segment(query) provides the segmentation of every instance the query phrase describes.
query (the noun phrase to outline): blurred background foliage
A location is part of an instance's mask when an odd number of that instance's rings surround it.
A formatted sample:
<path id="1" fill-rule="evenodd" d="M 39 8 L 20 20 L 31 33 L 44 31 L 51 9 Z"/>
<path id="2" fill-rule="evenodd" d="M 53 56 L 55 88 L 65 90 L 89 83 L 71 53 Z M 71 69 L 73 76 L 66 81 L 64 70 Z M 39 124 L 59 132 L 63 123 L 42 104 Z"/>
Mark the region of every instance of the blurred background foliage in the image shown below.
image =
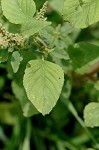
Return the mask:
<path id="1" fill-rule="evenodd" d="M 43 116 L 40 114 L 36 114 L 36 111 L 34 116 L 30 117 L 25 116 L 31 116 L 32 112 L 28 110 L 30 103 L 26 105 L 27 98 L 25 92 L 22 87 L 22 76 L 24 72 L 25 66 L 28 60 L 35 59 L 35 55 L 31 55 L 32 51 L 26 51 L 22 52 L 22 56 L 27 56 L 27 59 L 23 60 L 19 70 L 15 75 L 13 72 L 9 61 L 5 63 L 0 63 L 0 150 L 94 150 L 98 149 L 99 137 L 99 128 L 95 128 L 89 129 L 84 126 L 83 119 L 83 110 L 86 104 L 90 102 L 99 102 L 99 88 L 96 88 L 97 81 L 90 77 L 79 76 L 72 71 L 72 67 L 68 60 L 68 56 L 67 53 L 59 53 L 59 50 L 67 49 L 69 45 L 71 45 L 77 42 L 86 41 L 99 45 L 99 22 L 85 29 L 81 30 L 74 29 L 69 23 L 64 23 L 62 18 L 60 14 L 61 8 L 60 4 L 60 0 L 53 0 L 48 2 L 50 3 L 46 15 L 52 23 L 53 27 L 50 27 L 40 33 L 42 38 L 47 42 L 50 43 L 56 30 L 61 36 L 60 40 L 57 36 L 54 42 L 55 47 L 56 45 L 56 49 L 51 55 L 48 59 L 51 59 L 62 67 L 66 73 L 65 74 L 65 82 L 62 93 L 59 100 L 57 104 L 49 115 Z M 2 17 L 2 13 L 1 12 L 0 20 L 10 32 L 20 32 L 20 26 L 9 23 L 6 18 Z M 35 0 L 36 5 L 38 10 L 41 8 L 45 0 Z M 67 55 L 66 59 L 63 58 Z M 69 73 L 72 72 L 72 74 Z"/>

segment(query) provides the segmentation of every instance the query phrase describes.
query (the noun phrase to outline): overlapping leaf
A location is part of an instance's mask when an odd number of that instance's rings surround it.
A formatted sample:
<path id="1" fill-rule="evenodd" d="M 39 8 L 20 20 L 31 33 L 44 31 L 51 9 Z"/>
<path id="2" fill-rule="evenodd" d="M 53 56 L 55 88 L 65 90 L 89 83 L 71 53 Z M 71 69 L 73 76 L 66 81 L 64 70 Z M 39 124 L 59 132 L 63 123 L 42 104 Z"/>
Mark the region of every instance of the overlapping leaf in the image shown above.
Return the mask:
<path id="1" fill-rule="evenodd" d="M 63 15 L 65 20 L 70 22 L 71 24 L 72 22 L 72 25 L 78 28 L 83 28 L 87 27 L 92 24 L 98 21 L 99 21 L 99 0 L 65 0 L 64 3 Z"/>
<path id="2" fill-rule="evenodd" d="M 51 24 L 50 23 L 50 22 L 40 20 L 32 19 L 22 25 L 22 27 L 21 31 L 23 35 L 31 36 L 32 35 L 38 32 L 45 27 Z"/>

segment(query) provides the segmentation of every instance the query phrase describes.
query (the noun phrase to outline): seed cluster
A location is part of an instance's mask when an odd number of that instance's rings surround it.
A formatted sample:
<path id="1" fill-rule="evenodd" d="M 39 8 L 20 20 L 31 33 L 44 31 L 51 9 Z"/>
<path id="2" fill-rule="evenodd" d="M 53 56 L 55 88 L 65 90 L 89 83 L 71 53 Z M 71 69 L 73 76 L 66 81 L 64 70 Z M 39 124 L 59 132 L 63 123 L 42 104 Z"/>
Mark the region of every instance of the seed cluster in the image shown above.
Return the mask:
<path id="1" fill-rule="evenodd" d="M 12 48 L 16 47 L 21 48 L 23 48 L 25 45 L 25 41 L 26 43 L 27 38 L 22 36 L 17 33 L 17 34 L 10 33 L 7 31 L 6 30 L 4 26 L 3 28 L 3 26 L 0 22 L 0 47 L 1 49 Z"/>
<path id="2" fill-rule="evenodd" d="M 43 6 L 37 14 L 37 15 L 36 19 L 39 20 L 44 20 L 44 22 L 47 18 L 44 17 L 45 14 L 47 10 L 48 2 L 47 0 L 43 5 Z"/>

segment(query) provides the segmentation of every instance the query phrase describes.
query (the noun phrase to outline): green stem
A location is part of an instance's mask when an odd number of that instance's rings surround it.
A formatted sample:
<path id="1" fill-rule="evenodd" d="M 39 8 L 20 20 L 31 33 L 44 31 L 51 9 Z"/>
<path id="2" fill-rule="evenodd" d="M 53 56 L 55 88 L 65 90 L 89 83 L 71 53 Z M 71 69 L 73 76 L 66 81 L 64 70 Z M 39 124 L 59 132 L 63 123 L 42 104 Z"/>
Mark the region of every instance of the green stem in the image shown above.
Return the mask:
<path id="1" fill-rule="evenodd" d="M 66 100 L 65 103 L 68 108 L 73 115 L 79 123 L 85 130 L 86 131 L 90 138 L 94 143 L 97 147 L 99 150 L 99 146 L 96 140 L 89 130 L 85 125 L 84 122 L 79 116 L 75 108 L 72 103 L 68 100 Z"/>
<path id="2" fill-rule="evenodd" d="M 37 37 L 36 36 L 36 40 L 40 42 L 44 47 L 49 47 L 47 45 L 41 38 Z"/>
<path id="3" fill-rule="evenodd" d="M 44 55 L 42 55 L 42 59 L 44 62 Z"/>

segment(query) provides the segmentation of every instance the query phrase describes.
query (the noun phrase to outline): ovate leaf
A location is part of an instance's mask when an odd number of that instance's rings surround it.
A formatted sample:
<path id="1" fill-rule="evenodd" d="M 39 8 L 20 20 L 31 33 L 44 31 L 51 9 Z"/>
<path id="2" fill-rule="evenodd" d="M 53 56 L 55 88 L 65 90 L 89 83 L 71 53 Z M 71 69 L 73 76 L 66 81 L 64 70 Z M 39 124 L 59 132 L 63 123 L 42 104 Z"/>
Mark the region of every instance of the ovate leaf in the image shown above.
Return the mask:
<path id="1" fill-rule="evenodd" d="M 11 64 L 14 72 L 15 74 L 18 70 L 20 65 L 20 63 L 23 59 L 18 51 L 14 51 L 16 52 L 13 52 L 11 60 Z"/>
<path id="2" fill-rule="evenodd" d="M 99 127 L 99 103 L 92 102 L 90 103 L 85 107 L 84 112 L 84 117 L 86 126 L 91 127 Z"/>
<path id="3" fill-rule="evenodd" d="M 83 28 L 87 27 L 92 24 L 98 21 L 99 21 L 99 0 L 80 0 L 82 1 L 78 0 L 64 0 L 64 3 L 63 16 L 65 20 L 70 22 L 71 24 L 72 22 L 72 25 L 78 28 Z"/>
<path id="4" fill-rule="evenodd" d="M 79 43 L 77 44 L 73 45 L 75 46 L 70 46 L 68 50 L 68 53 L 70 58 L 72 62 L 72 64 L 74 68 L 77 72 L 82 74 L 86 72 L 92 65 L 98 61 L 99 61 L 99 47 L 95 45 L 88 43 Z"/>
<path id="5" fill-rule="evenodd" d="M 26 68 L 24 77 L 23 82 L 23 84 L 25 88 L 28 98 L 33 104 L 37 109 L 40 112 L 44 115 L 49 113 L 55 105 L 60 95 L 62 88 L 64 80 L 64 74 L 62 68 L 55 64 L 47 61 L 39 60 L 33 60 L 29 61 Z"/>
<path id="6" fill-rule="evenodd" d="M 21 24 L 27 21 L 32 18 L 35 12 L 36 12 L 36 8 L 35 4 L 33 0 L 2 0 L 2 8 L 4 16 L 11 22 L 17 24 Z"/>
<path id="7" fill-rule="evenodd" d="M 23 35 L 31 36 L 32 35 L 38 32 L 45 27 L 51 24 L 50 23 L 50 22 L 39 20 L 33 19 L 31 20 L 30 20 L 22 25 L 21 31 Z"/>

